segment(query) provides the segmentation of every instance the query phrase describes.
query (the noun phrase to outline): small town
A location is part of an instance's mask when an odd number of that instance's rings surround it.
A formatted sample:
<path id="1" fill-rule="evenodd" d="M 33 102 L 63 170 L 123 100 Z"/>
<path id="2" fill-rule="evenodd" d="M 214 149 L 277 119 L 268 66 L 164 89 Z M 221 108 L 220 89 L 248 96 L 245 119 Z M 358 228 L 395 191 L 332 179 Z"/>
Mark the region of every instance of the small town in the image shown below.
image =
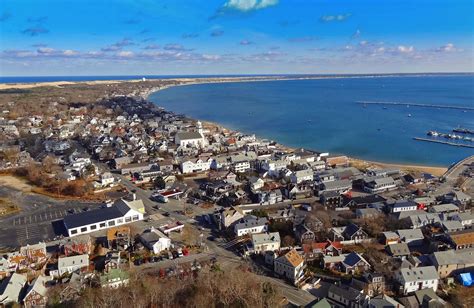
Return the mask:
<path id="1" fill-rule="evenodd" d="M 107 304 L 94 302 L 91 294 L 100 290 L 122 290 L 138 287 L 138 280 L 162 286 L 156 295 L 175 303 L 187 294 L 169 290 L 167 286 L 185 285 L 188 281 L 235 286 L 252 276 L 266 287 L 267 306 L 302 307 L 444 307 L 473 303 L 474 235 L 472 210 L 474 191 L 474 155 L 451 165 L 443 175 L 405 168 L 386 168 L 358 161 L 342 155 L 299 148 L 293 149 L 281 144 L 167 111 L 148 101 L 141 90 L 132 93 L 110 94 L 90 103 L 59 99 L 33 111 L 21 107 L 13 95 L 0 107 L 0 306 L 48 307 L 80 302 L 82 306 L 114 305 L 114 293 L 110 293 Z M 215 290 L 214 296 L 225 307 L 228 294 Z M 136 89 L 141 83 L 127 85 Z"/>

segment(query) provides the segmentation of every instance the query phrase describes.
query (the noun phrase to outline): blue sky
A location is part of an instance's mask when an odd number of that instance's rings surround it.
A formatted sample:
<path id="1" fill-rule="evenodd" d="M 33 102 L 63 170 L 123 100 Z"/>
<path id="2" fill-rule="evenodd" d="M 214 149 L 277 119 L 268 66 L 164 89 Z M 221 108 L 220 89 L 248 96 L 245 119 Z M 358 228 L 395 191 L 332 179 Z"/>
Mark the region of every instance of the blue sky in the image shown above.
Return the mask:
<path id="1" fill-rule="evenodd" d="M 249 0 L 208 0 L 204 1 L 148 0 L 2 0 L 0 7 L 0 75 L 5 76 L 73 75 L 223 74 L 296 73 L 376 73 L 399 72 L 474 72 L 474 0 Z"/>

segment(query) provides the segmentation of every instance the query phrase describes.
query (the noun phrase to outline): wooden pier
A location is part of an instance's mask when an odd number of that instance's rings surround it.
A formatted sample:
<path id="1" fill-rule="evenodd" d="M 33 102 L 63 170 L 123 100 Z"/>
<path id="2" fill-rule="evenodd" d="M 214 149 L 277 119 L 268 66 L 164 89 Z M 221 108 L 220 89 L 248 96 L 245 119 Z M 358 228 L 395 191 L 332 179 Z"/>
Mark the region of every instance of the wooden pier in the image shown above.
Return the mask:
<path id="1" fill-rule="evenodd" d="M 474 111 L 474 107 L 460 106 L 445 105 L 427 104 L 412 103 L 392 102 L 385 102 L 363 101 L 357 101 L 356 103 L 364 105 L 376 105 L 403 106 L 427 108 L 452 109 L 456 110 L 469 111 Z"/>
<path id="2" fill-rule="evenodd" d="M 466 144 L 457 143 L 446 141 L 432 139 L 415 137 L 412 139 L 419 141 L 430 142 L 435 143 L 448 145 L 453 146 L 470 148 L 474 149 L 474 145 L 470 145 Z"/>

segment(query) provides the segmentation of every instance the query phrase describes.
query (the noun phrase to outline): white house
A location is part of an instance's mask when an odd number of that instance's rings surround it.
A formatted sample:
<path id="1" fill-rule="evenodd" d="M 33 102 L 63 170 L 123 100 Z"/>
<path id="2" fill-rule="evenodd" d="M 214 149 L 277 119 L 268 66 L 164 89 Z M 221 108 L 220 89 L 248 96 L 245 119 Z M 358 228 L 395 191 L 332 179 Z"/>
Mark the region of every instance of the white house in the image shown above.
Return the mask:
<path id="1" fill-rule="evenodd" d="M 303 169 L 305 170 L 300 170 L 296 171 L 291 174 L 290 179 L 292 183 L 296 183 L 298 184 L 305 181 L 313 181 L 314 175 L 313 170 L 311 169 Z"/>
<path id="2" fill-rule="evenodd" d="M 159 254 L 161 251 L 169 249 L 171 246 L 171 240 L 164 234 L 160 231 L 152 227 L 152 229 L 147 232 L 142 233 L 140 236 L 140 240 L 145 246 L 146 247 L 155 254 Z"/>
<path id="3" fill-rule="evenodd" d="M 188 159 L 184 160 L 181 164 L 181 170 L 183 174 L 187 174 L 196 172 L 200 172 L 210 170 L 211 162 L 212 164 L 212 159 L 202 160 L 204 159 L 198 158 L 194 158 L 192 159 Z"/>
<path id="4" fill-rule="evenodd" d="M 249 247 L 249 252 L 254 253 L 262 253 L 268 251 L 274 251 L 280 249 L 280 237 L 279 232 L 270 232 L 272 233 L 267 233 L 251 234 L 251 247 Z"/>
<path id="5" fill-rule="evenodd" d="M 267 232 L 268 230 L 268 222 L 267 218 L 258 217 L 252 216 L 245 216 L 239 223 L 235 224 L 234 229 L 235 232 L 237 236 L 242 236 L 247 234 L 251 234 Z"/>
<path id="6" fill-rule="evenodd" d="M 262 188 L 263 188 L 265 183 L 263 179 L 256 177 L 250 177 L 249 180 L 250 187 L 253 192 L 257 191 Z"/>
<path id="7" fill-rule="evenodd" d="M 418 290 L 426 289 L 431 288 L 435 293 L 438 287 L 439 276 L 434 266 L 424 266 L 426 267 L 421 267 L 403 268 L 397 273 L 396 278 L 401 285 L 402 288 L 405 295 Z"/>
<path id="8" fill-rule="evenodd" d="M 241 161 L 233 164 L 232 168 L 234 172 L 239 173 L 243 173 L 251 169 L 251 166 L 249 161 Z"/>
<path id="9" fill-rule="evenodd" d="M 244 215 L 241 209 L 235 207 L 232 207 L 225 209 L 220 213 L 221 227 L 226 228 L 230 226 L 244 217 Z"/>
<path id="10" fill-rule="evenodd" d="M 70 237 L 93 232 L 141 220 L 143 220 L 144 214 L 143 200 L 135 200 L 129 201 L 121 199 L 112 206 L 65 216 L 63 219 L 64 224 Z"/>
<path id="11" fill-rule="evenodd" d="M 266 160 L 261 163 L 261 167 L 262 169 L 267 171 L 270 176 L 278 176 L 279 172 L 287 167 L 288 163 L 288 161 L 284 160 Z"/>
<path id="12" fill-rule="evenodd" d="M 417 209 L 417 203 L 413 201 L 401 200 L 399 200 L 395 202 L 387 205 L 390 209 L 391 214 L 392 213 L 396 213 L 410 211 L 416 211 Z"/>
<path id="13" fill-rule="evenodd" d="M 58 266 L 57 271 L 51 271 L 51 275 L 55 277 L 60 277 L 65 274 L 68 273 L 72 273 L 78 270 L 88 268 L 89 264 L 89 255 L 87 254 L 81 254 L 83 255 L 79 255 L 64 257 L 59 257 L 58 262 Z"/>
<path id="14" fill-rule="evenodd" d="M 293 249 L 284 255 L 278 258 L 274 262 L 274 271 L 279 275 L 283 276 L 291 281 L 296 284 L 303 276 L 304 272 L 304 261 L 303 257 L 298 254 L 296 250 Z"/>
<path id="15" fill-rule="evenodd" d="M 175 144 L 176 144 L 182 147 L 189 147 L 187 146 L 193 147 L 200 148 L 205 146 L 207 142 L 203 134 L 203 130 L 202 127 L 201 122 L 198 121 L 197 124 L 198 131 L 194 132 L 180 132 L 176 133 L 175 138 Z"/>
<path id="16" fill-rule="evenodd" d="M 365 184 L 364 189 L 367 192 L 372 193 L 376 193 L 395 189 L 397 186 L 393 178 L 389 177 L 384 177 L 382 178 L 377 178 Z"/>

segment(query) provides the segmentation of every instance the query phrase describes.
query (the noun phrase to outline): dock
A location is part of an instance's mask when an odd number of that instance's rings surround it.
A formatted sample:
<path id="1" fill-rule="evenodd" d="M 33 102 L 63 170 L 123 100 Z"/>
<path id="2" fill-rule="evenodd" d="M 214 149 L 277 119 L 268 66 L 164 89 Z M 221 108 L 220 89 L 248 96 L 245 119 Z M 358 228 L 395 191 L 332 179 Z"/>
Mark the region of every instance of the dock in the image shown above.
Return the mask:
<path id="1" fill-rule="evenodd" d="M 355 103 L 365 105 L 369 105 L 402 106 L 416 107 L 427 108 L 446 109 L 450 109 L 466 111 L 474 111 L 474 107 L 462 106 L 443 105 L 431 104 L 410 103 L 394 102 L 384 102 L 364 101 L 358 101 Z"/>
<path id="2" fill-rule="evenodd" d="M 470 148 L 474 149 L 474 145 L 470 145 L 466 144 L 456 143 L 447 141 L 437 140 L 425 138 L 414 137 L 413 139 L 419 141 L 430 142 L 435 143 L 448 145 L 453 146 Z"/>

